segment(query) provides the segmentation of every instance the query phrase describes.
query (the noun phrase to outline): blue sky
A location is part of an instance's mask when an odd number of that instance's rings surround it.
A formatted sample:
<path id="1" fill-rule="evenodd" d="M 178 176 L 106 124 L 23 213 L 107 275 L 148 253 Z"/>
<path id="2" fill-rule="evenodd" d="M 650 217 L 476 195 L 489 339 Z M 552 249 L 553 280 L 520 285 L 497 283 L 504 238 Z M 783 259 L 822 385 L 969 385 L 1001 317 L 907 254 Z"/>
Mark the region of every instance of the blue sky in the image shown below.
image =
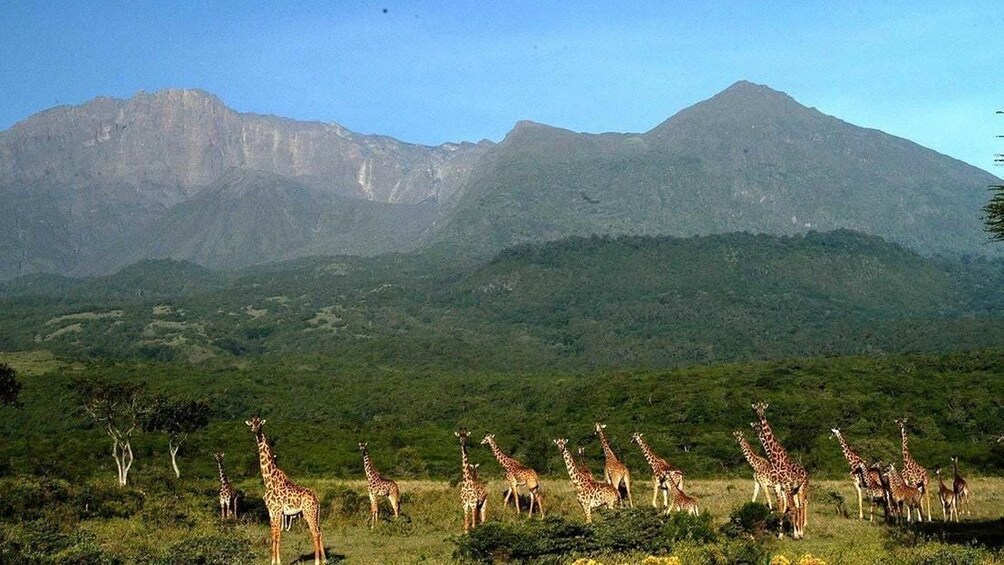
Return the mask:
<path id="1" fill-rule="evenodd" d="M 384 134 L 419 143 L 501 138 L 521 118 L 579 131 L 645 131 L 685 107 L 711 96 L 740 79 L 766 84 L 840 119 L 904 137 L 998 174 L 991 160 L 1004 146 L 994 135 L 1004 133 L 1004 117 L 993 114 L 1004 107 L 1004 11 L 998 2 L 574 2 L 369 2 L 329 1 L 313 3 L 217 2 L 25 2 L 6 0 L 0 8 L 0 129 L 56 104 L 77 104 L 99 95 L 122 97 L 168 87 L 196 87 L 215 93 L 234 109 L 309 120 L 334 121 L 358 132 Z"/>

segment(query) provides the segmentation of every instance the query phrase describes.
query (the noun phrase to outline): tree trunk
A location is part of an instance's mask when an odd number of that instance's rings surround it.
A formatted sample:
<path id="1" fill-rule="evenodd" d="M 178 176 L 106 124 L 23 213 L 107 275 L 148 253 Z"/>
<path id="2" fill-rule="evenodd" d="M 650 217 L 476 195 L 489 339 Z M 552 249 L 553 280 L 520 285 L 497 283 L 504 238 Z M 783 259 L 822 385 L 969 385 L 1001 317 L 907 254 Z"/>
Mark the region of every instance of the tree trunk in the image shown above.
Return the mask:
<path id="1" fill-rule="evenodd" d="M 130 442 L 116 439 L 113 444 L 113 451 L 112 455 L 115 460 L 117 468 L 117 482 L 118 486 L 123 487 L 127 485 L 129 471 L 133 462 L 133 455 Z"/>
<path id="2" fill-rule="evenodd" d="M 177 453 L 180 448 L 180 443 L 176 445 L 169 441 L 169 448 L 171 459 L 173 469 L 176 475 L 176 478 L 180 478 L 180 471 L 177 465 L 176 461 L 176 457 Z"/>

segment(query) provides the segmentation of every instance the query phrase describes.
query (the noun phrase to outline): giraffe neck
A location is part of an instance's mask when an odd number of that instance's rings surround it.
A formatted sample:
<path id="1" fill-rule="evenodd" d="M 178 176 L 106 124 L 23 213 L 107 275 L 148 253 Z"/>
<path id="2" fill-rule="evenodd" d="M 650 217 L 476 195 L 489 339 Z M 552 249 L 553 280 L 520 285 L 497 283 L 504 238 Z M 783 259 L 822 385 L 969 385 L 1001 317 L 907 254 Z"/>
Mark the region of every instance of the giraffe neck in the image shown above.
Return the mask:
<path id="1" fill-rule="evenodd" d="M 277 466 L 275 462 L 274 456 L 263 432 L 259 432 L 257 439 L 260 466 L 264 484 L 266 491 L 271 490 L 282 477 L 282 472 Z"/>
<path id="2" fill-rule="evenodd" d="M 937 473 L 939 484 L 942 490 L 948 490 L 943 480 L 941 473 Z"/>
<path id="3" fill-rule="evenodd" d="M 599 437 L 606 461 L 607 463 L 614 462 L 619 462 L 618 458 L 611 448 L 609 444 L 608 440 L 603 429 L 601 427 L 598 432 Z"/>
<path id="4" fill-rule="evenodd" d="M 469 483 L 473 482 L 473 478 L 470 471 L 468 458 L 467 453 L 466 446 L 462 442 L 461 447 L 462 471 L 462 477 L 464 483 Z"/>
<path id="5" fill-rule="evenodd" d="M 908 444 L 908 438 L 905 426 L 901 426 L 901 444 L 902 456 L 905 461 L 910 461 L 913 459 L 910 455 Z"/>
<path id="6" fill-rule="evenodd" d="M 744 436 L 740 436 L 738 439 L 739 443 L 745 457 L 750 464 L 755 467 L 760 463 L 764 461 L 764 459 L 754 452 L 751 446 Z"/>
<path id="7" fill-rule="evenodd" d="M 646 460 L 654 471 L 658 471 L 660 462 L 642 437 L 638 437 L 637 442 Z"/>
<path id="8" fill-rule="evenodd" d="M 840 431 L 835 434 L 840 443 L 843 453 L 843 454 L 853 469 L 861 462 L 863 462 L 863 459 L 851 449 Z"/>
<path id="9" fill-rule="evenodd" d="M 368 452 L 363 454 L 363 461 L 365 473 L 368 480 L 372 480 L 381 478 L 379 474 L 373 465 Z"/>
<path id="10" fill-rule="evenodd" d="M 788 456 L 786 451 L 776 439 L 764 415 L 759 416 L 761 435 L 761 442 L 768 454 L 776 462 L 784 462 L 788 461 Z"/>
<path id="11" fill-rule="evenodd" d="M 559 448 L 567 469 L 570 478 L 575 487 L 578 488 L 583 484 L 583 479 L 578 469 L 570 452 L 566 446 L 560 446 Z"/>
<path id="12" fill-rule="evenodd" d="M 488 444 L 493 454 L 499 462 L 501 466 L 508 471 L 513 465 L 515 462 L 512 458 L 506 455 L 498 446 L 494 439 L 495 438 L 489 438 Z"/>
<path id="13" fill-rule="evenodd" d="M 953 459 L 953 467 L 954 477 L 958 478 L 959 477 L 960 477 L 958 469 L 958 463 L 957 459 Z"/>
<path id="14" fill-rule="evenodd" d="M 221 488 L 225 487 L 229 484 L 226 478 L 223 465 L 222 460 L 217 460 L 218 466 L 219 476 L 220 478 Z"/>

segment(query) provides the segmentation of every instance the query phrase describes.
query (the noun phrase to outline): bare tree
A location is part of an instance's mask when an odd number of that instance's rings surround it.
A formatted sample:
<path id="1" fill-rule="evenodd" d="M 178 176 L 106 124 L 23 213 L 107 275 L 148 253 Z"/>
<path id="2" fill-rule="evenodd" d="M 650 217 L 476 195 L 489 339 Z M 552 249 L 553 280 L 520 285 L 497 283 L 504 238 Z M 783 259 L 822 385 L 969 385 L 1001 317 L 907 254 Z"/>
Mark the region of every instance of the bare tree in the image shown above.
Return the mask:
<path id="1" fill-rule="evenodd" d="M 985 215 L 983 218 L 987 231 L 991 234 L 991 239 L 999 241 L 1004 241 L 1004 184 L 994 184 L 989 187 L 992 194 L 991 200 L 983 207 Z M 995 165 L 999 166 L 1004 165 L 1004 154 L 999 153 L 994 156 Z M 996 114 L 1004 114 L 1004 111 L 997 111 Z M 1004 135 L 998 135 L 997 137 L 1001 139 Z"/>
<path id="2" fill-rule="evenodd" d="M 173 399 L 161 397 L 154 402 L 152 408 L 145 418 L 143 426 L 146 431 L 159 431 L 167 434 L 169 438 L 169 451 L 174 472 L 180 479 L 180 471 L 177 464 L 177 454 L 182 444 L 188 439 L 189 435 L 208 426 L 209 420 L 209 404 L 204 401 L 185 399 Z"/>
<path id="3" fill-rule="evenodd" d="M 117 383 L 88 379 L 78 379 L 71 384 L 81 411 L 104 431 L 113 441 L 112 455 L 117 467 L 117 481 L 119 486 L 126 486 L 129 472 L 134 460 L 131 444 L 132 436 L 141 426 L 144 416 L 149 410 L 145 383 L 133 383 L 127 382 Z"/>

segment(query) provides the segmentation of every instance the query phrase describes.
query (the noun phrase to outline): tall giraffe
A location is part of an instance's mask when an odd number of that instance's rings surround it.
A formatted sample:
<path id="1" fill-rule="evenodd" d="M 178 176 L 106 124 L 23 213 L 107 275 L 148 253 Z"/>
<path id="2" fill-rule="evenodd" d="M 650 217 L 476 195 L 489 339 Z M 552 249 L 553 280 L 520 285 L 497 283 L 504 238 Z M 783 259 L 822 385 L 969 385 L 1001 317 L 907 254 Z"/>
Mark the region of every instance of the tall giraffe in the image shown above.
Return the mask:
<path id="1" fill-rule="evenodd" d="M 478 525 L 480 516 L 480 523 L 484 523 L 486 516 L 488 491 L 486 486 L 477 479 L 477 465 L 470 464 L 467 453 L 467 440 L 469 435 L 466 429 L 462 428 L 454 434 L 459 438 L 461 454 L 461 464 L 462 478 L 460 494 L 464 517 L 464 533 Z M 470 520 L 467 519 L 470 514 Z"/>
<path id="2" fill-rule="evenodd" d="M 493 454 L 505 471 L 505 479 L 509 484 L 503 503 L 503 509 L 507 505 L 511 496 L 519 514 L 521 510 L 519 498 L 518 486 L 525 486 L 529 492 L 530 500 L 529 515 L 532 516 L 535 503 L 539 514 L 543 517 L 543 511 L 538 496 L 540 492 L 540 485 L 537 474 L 534 470 L 522 464 L 516 459 L 505 454 L 498 446 L 495 440 L 495 434 L 487 433 L 480 444 L 489 446 Z"/>
<path id="3" fill-rule="evenodd" d="M 864 462 L 860 462 L 856 468 L 851 473 L 860 484 L 867 495 L 870 503 L 869 516 L 869 521 L 873 522 L 875 504 L 881 504 L 884 510 L 885 519 L 888 521 L 890 517 L 889 492 L 886 482 L 883 481 L 881 467 L 877 463 L 867 467 Z"/>
<path id="4" fill-rule="evenodd" d="M 678 508 L 682 512 L 686 512 L 691 515 L 699 516 L 699 507 L 696 499 L 684 493 L 673 479 L 668 476 L 663 482 L 669 486 L 670 496 L 670 504 L 665 510 L 666 515 L 670 514 L 673 510 Z"/>
<path id="5" fill-rule="evenodd" d="M 765 416 L 765 412 L 769 405 L 761 402 L 751 405 L 757 414 L 759 422 L 759 438 L 769 461 L 771 462 L 771 479 L 774 484 L 779 507 L 782 514 L 788 511 L 789 496 L 793 507 L 793 539 L 801 539 L 804 535 L 804 530 L 807 520 L 808 490 L 808 477 L 804 468 L 794 461 L 776 438 Z"/>
<path id="6" fill-rule="evenodd" d="M 860 478 L 868 479 L 867 473 L 863 475 L 857 472 L 858 467 L 865 464 L 864 459 L 857 454 L 848 444 L 839 429 L 832 427 L 830 438 L 836 437 L 840 444 L 844 456 L 850 467 L 850 474 L 857 492 L 859 507 L 859 519 L 863 519 L 863 491 L 868 488 L 868 484 L 861 482 Z"/>
<path id="7" fill-rule="evenodd" d="M 280 546 L 284 515 L 302 514 L 310 530 L 312 539 L 315 565 L 326 562 L 326 558 L 320 525 L 320 506 L 316 495 L 310 490 L 297 485 L 288 479 L 287 475 L 276 465 L 275 459 L 262 428 L 266 421 L 255 416 L 245 422 L 250 428 L 255 437 L 258 448 L 260 465 L 265 491 L 263 498 L 269 514 L 270 523 L 271 557 L 272 565 L 280 565 Z"/>
<path id="8" fill-rule="evenodd" d="M 953 490 L 955 497 L 955 502 L 957 513 L 962 511 L 963 504 L 966 506 L 966 515 L 971 514 L 968 504 L 970 492 L 967 481 L 959 474 L 958 457 L 952 457 L 954 475 L 953 482 Z"/>
<path id="9" fill-rule="evenodd" d="M 684 473 L 679 469 L 671 465 L 664 459 L 656 455 L 651 449 L 643 438 L 643 434 L 637 431 L 631 435 L 631 442 L 638 445 L 652 470 L 653 476 L 653 495 L 652 504 L 654 508 L 658 508 L 658 494 L 661 489 L 663 493 L 663 502 L 665 507 L 669 507 L 669 488 L 665 480 L 670 480 L 682 490 Z"/>
<path id="10" fill-rule="evenodd" d="M 906 428 L 907 418 L 895 419 L 901 433 L 901 443 L 903 463 L 902 477 L 906 484 L 918 488 L 921 492 L 927 504 L 927 521 L 931 521 L 930 491 L 929 486 L 930 484 L 928 471 L 916 462 L 911 456 L 908 445 L 908 439 Z M 919 521 L 923 521 L 922 515 Z"/>
<path id="11" fill-rule="evenodd" d="M 219 502 L 221 510 L 221 518 L 224 520 L 231 517 L 237 520 L 237 502 L 238 496 L 236 491 L 226 477 L 224 470 L 223 463 L 224 453 L 220 452 L 215 452 L 214 457 L 217 462 L 221 486 L 219 492 Z"/>
<path id="12" fill-rule="evenodd" d="M 600 439 L 605 458 L 604 474 L 604 478 L 607 483 L 612 485 L 620 492 L 622 485 L 625 492 L 629 506 L 633 508 L 633 502 L 630 487 L 630 474 L 628 469 L 618 458 L 610 446 L 608 439 L 605 433 L 606 424 L 595 422 L 595 433 Z"/>
<path id="13" fill-rule="evenodd" d="M 747 440 L 743 432 L 737 429 L 733 434 L 737 441 L 746 459 L 752 468 L 754 475 L 754 489 L 751 502 L 755 502 L 762 487 L 769 509 L 773 509 L 773 505 L 769 493 L 773 485 L 770 477 L 771 465 L 769 461 L 755 452 Z"/>
<path id="14" fill-rule="evenodd" d="M 577 492 L 577 499 L 584 512 L 586 523 L 591 523 L 592 509 L 604 506 L 611 509 L 615 508 L 619 499 L 619 495 L 613 486 L 604 482 L 600 482 L 581 474 L 567 446 L 568 439 L 563 438 L 553 440 L 559 451 L 565 463 L 571 481 Z"/>
<path id="15" fill-rule="evenodd" d="M 370 502 L 370 529 L 374 528 L 379 518 L 379 496 L 386 496 L 390 502 L 394 517 L 400 517 L 400 493 L 398 485 L 392 480 L 383 478 L 373 464 L 368 451 L 368 444 L 360 441 L 359 446 L 363 459 L 364 469 L 367 479 L 368 494 Z"/>

